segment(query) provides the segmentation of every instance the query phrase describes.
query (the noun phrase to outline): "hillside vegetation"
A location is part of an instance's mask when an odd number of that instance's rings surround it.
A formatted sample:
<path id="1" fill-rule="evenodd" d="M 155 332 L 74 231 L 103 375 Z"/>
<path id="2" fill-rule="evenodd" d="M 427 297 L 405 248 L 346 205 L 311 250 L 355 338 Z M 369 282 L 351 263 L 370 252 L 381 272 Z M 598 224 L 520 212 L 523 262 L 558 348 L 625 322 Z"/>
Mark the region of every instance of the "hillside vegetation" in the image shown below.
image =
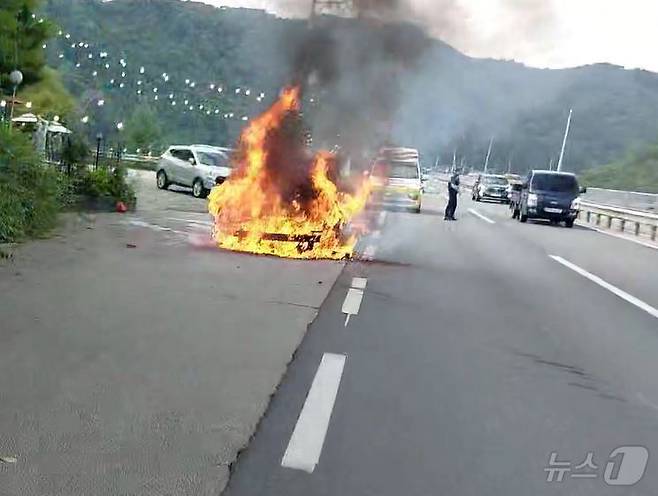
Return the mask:
<path id="1" fill-rule="evenodd" d="M 585 171 L 582 176 L 583 183 L 594 187 L 652 193 L 658 193 L 658 142 L 638 151 L 630 152 L 625 158 L 607 165 Z"/>
<path id="2" fill-rule="evenodd" d="M 260 11 L 212 7 L 194 2 L 133 0 L 47 0 L 45 10 L 64 30 L 47 48 L 49 62 L 59 68 L 69 89 L 80 98 L 80 115 L 88 116 L 87 131 L 92 138 L 100 131 L 113 142 L 145 144 L 143 136 L 137 140 L 116 131 L 116 123 L 131 122 L 138 127 L 142 115 L 149 119 L 145 126 L 158 128 L 145 134 L 160 147 L 173 142 L 199 142 L 230 145 L 244 125 L 244 120 L 262 110 L 291 78 L 290 48 L 303 41 L 307 28 L 305 21 L 282 19 Z M 644 71 L 626 69 L 604 64 L 565 70 L 544 70 L 529 68 L 514 62 L 475 59 L 467 57 L 438 40 L 431 41 L 414 70 L 401 73 L 397 110 L 390 123 L 392 141 L 420 148 L 427 165 L 434 163 L 438 155 L 441 164 L 452 162 L 453 153 L 468 166 L 482 165 L 490 137 L 496 137 L 491 162 L 495 168 L 521 172 L 534 167 L 546 167 L 557 158 L 569 109 L 574 108 L 573 128 L 565 160 L 566 168 L 578 172 L 622 159 L 629 149 L 653 142 L 658 136 L 658 75 Z M 323 19 L 324 23 L 334 24 L 340 37 L 351 36 L 358 41 L 361 32 L 373 28 L 351 19 Z M 315 108 L 329 109 L 333 103 L 331 91 L 307 96 L 307 115 L 311 115 Z M 354 87 L 352 91 L 368 96 L 369 87 Z M 336 137 L 337 144 L 348 137 Z"/>

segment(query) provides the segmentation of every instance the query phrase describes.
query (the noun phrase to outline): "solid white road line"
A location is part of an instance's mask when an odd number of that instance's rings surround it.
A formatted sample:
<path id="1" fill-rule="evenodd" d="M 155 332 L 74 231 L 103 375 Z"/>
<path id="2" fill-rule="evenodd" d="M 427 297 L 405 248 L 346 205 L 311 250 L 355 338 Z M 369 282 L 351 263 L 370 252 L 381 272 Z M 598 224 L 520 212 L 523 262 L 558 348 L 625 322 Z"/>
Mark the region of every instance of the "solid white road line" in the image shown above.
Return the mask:
<path id="1" fill-rule="evenodd" d="M 650 305 L 624 291 L 572 263 L 559 256 L 550 255 L 551 258 L 561 264 L 611 292 L 626 301 L 645 311 L 654 317 L 658 319 L 658 310 Z"/>
<path id="2" fill-rule="evenodd" d="M 589 225 L 587 223 L 578 221 L 577 225 L 599 233 L 614 237 L 620 239 L 638 244 L 645 247 L 655 249 L 653 250 L 658 250 L 658 245 L 652 244 L 648 242 L 643 241 L 639 239 L 624 235 L 609 231 Z"/>
<path id="3" fill-rule="evenodd" d="M 346 359 L 345 355 L 325 353 L 316 374 L 281 463 L 283 467 L 300 470 L 312 473 L 319 461 L 342 376 Z"/>
<path id="4" fill-rule="evenodd" d="M 134 219 L 127 222 L 133 226 L 148 228 L 152 230 L 163 232 L 168 232 L 185 235 L 188 234 L 183 231 L 176 230 L 171 228 L 162 226 L 137 219 Z"/>
<path id="5" fill-rule="evenodd" d="M 352 288 L 363 290 L 365 290 L 367 285 L 367 278 L 363 278 L 355 277 L 352 280 Z"/>
<path id="6" fill-rule="evenodd" d="M 495 224 L 495 221 L 492 220 L 485 216 L 481 214 L 472 208 L 468 210 L 470 213 L 490 224 Z"/>
<path id="7" fill-rule="evenodd" d="M 168 220 L 183 222 L 190 224 L 200 225 L 205 226 L 213 226 L 214 224 L 212 221 L 208 220 L 196 220 L 192 219 L 176 218 L 169 218 Z"/>

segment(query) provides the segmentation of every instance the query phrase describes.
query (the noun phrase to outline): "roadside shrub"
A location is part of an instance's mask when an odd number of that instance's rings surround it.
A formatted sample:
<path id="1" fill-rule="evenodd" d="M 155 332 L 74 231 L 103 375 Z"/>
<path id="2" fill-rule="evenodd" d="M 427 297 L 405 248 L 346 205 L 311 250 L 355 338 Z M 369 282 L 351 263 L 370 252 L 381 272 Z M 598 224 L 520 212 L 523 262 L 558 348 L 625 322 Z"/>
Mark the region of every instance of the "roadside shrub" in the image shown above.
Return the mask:
<path id="1" fill-rule="evenodd" d="M 134 206 L 136 202 L 136 198 L 135 193 L 131 185 L 127 182 L 126 175 L 126 169 L 122 166 L 118 166 L 113 169 L 106 167 L 99 168 L 95 170 L 83 172 L 77 179 L 76 189 L 78 194 L 84 195 L 93 198 L 106 198 L 116 201 L 121 201 L 130 206 Z"/>
<path id="2" fill-rule="evenodd" d="M 28 138 L 20 132 L 15 131 L 11 132 L 3 126 L 0 130 L 0 242 L 13 242 L 29 236 L 38 236 L 44 234 L 55 225 L 60 206 L 62 181 L 59 173 L 52 168 L 44 165 L 34 150 Z"/>

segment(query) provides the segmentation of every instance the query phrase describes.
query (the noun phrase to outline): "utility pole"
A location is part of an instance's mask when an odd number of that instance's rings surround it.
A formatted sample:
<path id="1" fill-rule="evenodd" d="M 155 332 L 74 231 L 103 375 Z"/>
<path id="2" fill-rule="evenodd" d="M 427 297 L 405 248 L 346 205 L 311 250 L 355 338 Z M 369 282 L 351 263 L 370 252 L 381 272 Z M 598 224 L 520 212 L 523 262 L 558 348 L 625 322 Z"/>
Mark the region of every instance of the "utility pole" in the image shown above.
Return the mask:
<path id="1" fill-rule="evenodd" d="M 457 149 L 455 148 L 453 152 L 453 157 L 451 171 L 454 171 L 456 167 L 456 161 Z"/>
<path id="2" fill-rule="evenodd" d="M 549 170 L 551 171 L 554 169 L 552 169 L 554 161 L 553 157 L 551 157 L 549 161 Z"/>
<path id="3" fill-rule="evenodd" d="M 488 167 L 491 154 L 493 146 L 494 141 L 494 137 L 492 135 L 492 137 L 489 144 L 488 150 L 485 161 L 484 168 L 485 175 L 488 171 Z"/>
<path id="4" fill-rule="evenodd" d="M 562 171 L 563 161 L 567 142 L 570 130 L 571 123 L 573 111 L 571 108 L 569 114 L 567 121 L 564 137 L 561 150 L 557 167 L 557 171 L 560 172 Z"/>

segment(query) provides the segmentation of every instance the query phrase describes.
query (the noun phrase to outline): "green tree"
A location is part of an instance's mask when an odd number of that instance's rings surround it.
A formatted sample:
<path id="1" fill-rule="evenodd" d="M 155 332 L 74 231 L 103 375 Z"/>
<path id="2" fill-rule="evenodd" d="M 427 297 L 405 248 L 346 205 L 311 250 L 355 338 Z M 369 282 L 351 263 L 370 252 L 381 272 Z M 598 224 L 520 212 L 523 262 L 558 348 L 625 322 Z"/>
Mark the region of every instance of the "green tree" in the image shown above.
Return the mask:
<path id="1" fill-rule="evenodd" d="M 125 133 L 128 146 L 131 149 L 140 149 L 143 153 L 155 150 L 159 148 L 162 137 L 162 130 L 157 115 L 152 108 L 146 105 L 142 105 L 135 110 L 125 125 Z"/>
<path id="2" fill-rule="evenodd" d="M 45 63 L 44 51 L 42 46 L 52 33 L 54 29 L 53 23 L 34 14 L 40 5 L 40 0 L 3 0 L 0 9 L 0 84 L 5 90 L 9 90 L 11 85 L 7 76 L 13 69 L 20 69 L 24 76 L 24 85 L 29 85 L 40 80 L 41 76 L 41 71 Z"/>
<path id="3" fill-rule="evenodd" d="M 42 116 L 48 119 L 52 119 L 56 115 L 63 117 L 68 115 L 74 110 L 75 102 L 72 96 L 64 86 L 58 72 L 51 68 L 46 67 L 41 70 L 41 79 L 36 83 L 26 87 L 24 91 L 19 92 L 20 98 L 26 102 L 32 102 L 32 112 Z"/>

